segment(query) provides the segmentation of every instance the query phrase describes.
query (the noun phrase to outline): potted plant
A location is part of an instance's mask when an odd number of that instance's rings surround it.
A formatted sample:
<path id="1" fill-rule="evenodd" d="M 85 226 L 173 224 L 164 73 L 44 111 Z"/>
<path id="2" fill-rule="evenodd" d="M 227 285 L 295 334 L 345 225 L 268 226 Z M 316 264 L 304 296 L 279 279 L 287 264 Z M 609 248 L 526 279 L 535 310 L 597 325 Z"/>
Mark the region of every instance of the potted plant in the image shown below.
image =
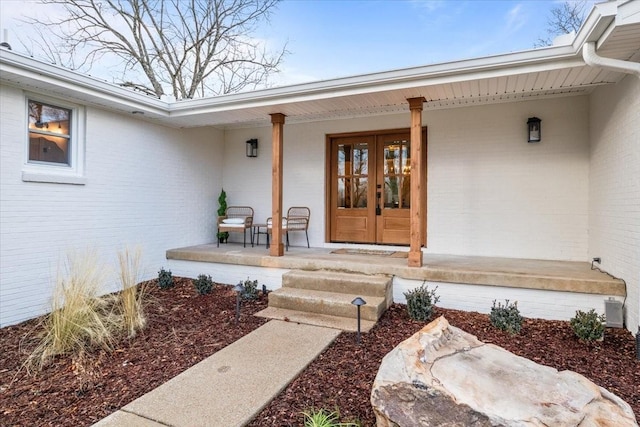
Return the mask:
<path id="1" fill-rule="evenodd" d="M 218 200 L 219 207 L 217 211 L 218 217 L 226 215 L 227 204 L 226 199 L 226 192 L 222 189 L 220 194 Z M 217 237 L 220 243 L 226 243 L 228 238 L 229 234 L 228 232 L 218 232 Z"/>

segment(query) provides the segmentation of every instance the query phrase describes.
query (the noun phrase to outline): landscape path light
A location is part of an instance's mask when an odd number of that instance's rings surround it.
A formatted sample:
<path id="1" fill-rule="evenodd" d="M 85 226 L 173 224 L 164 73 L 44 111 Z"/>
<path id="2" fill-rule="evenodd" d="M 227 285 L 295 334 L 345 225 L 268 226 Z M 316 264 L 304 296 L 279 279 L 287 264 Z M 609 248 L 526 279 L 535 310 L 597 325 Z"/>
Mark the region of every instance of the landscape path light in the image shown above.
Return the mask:
<path id="1" fill-rule="evenodd" d="M 239 323 L 240 311 L 241 295 L 244 290 L 244 286 L 243 286 L 242 282 L 241 282 L 236 285 L 235 285 L 233 289 L 236 293 L 236 303 L 235 322 L 237 326 Z"/>
<path id="2" fill-rule="evenodd" d="M 350 303 L 352 304 L 356 306 L 357 306 L 357 343 L 360 344 L 361 342 L 361 309 L 360 311 L 361 306 L 366 305 L 366 301 L 362 298 L 361 297 L 357 297 Z"/>

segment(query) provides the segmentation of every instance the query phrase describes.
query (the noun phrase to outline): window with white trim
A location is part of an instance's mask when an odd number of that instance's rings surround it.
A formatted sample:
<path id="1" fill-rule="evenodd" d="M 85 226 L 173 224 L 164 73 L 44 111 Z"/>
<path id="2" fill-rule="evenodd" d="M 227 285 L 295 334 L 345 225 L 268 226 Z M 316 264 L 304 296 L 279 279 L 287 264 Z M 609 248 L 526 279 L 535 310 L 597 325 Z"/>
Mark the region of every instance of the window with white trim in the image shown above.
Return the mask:
<path id="1" fill-rule="evenodd" d="M 22 181 L 63 183 L 70 184 L 84 184 L 84 111 L 82 107 L 65 102 L 34 95 L 26 97 L 27 111 L 27 142 L 25 150 L 25 162 L 22 172 Z"/>
<path id="2" fill-rule="evenodd" d="M 70 165 L 71 135 L 72 111 L 69 109 L 48 104 L 30 99 L 28 102 L 28 111 L 29 149 L 28 162 L 40 162 Z"/>

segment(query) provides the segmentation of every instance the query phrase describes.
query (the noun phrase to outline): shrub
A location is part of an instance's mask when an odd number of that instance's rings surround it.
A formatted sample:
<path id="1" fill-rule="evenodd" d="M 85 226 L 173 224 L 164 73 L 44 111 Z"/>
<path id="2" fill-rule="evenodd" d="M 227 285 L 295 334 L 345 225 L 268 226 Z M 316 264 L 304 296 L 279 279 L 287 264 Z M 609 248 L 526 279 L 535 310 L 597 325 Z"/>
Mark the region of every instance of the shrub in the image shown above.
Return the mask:
<path id="1" fill-rule="evenodd" d="M 126 249 L 118 254 L 120 270 L 120 278 L 122 289 L 119 300 L 123 327 L 126 330 L 129 337 L 134 337 L 138 330 L 142 329 L 146 324 L 146 318 L 144 311 L 145 285 L 143 284 L 138 287 L 140 266 L 141 252 L 138 247 L 133 253 Z"/>
<path id="2" fill-rule="evenodd" d="M 404 293 L 407 301 L 407 308 L 409 316 L 413 319 L 419 321 L 426 321 L 430 319 L 433 313 L 435 305 L 439 300 L 439 296 L 436 295 L 437 287 L 430 291 L 424 283 L 419 287 Z"/>
<path id="3" fill-rule="evenodd" d="M 357 427 L 359 424 L 351 423 L 343 423 L 339 421 L 339 411 L 330 412 L 323 409 L 316 410 L 312 409 L 302 413 L 304 416 L 304 427 Z"/>
<path id="4" fill-rule="evenodd" d="M 226 193 L 222 188 L 221 192 L 218 198 L 218 202 L 219 206 L 217 212 L 218 216 L 225 216 L 227 208 Z M 218 232 L 216 235 L 218 239 L 222 241 L 226 241 L 229 236 L 229 232 Z"/>
<path id="5" fill-rule="evenodd" d="M 81 255 L 75 254 L 68 255 L 65 266 L 66 274 L 59 273 L 53 292 L 50 315 L 45 316 L 41 325 L 44 330 L 42 340 L 26 361 L 27 368 L 42 369 L 50 358 L 64 354 L 73 354 L 78 355 L 95 347 L 111 349 L 113 334 L 117 327 L 117 319 L 112 312 L 112 305 L 107 298 L 98 296 L 105 281 L 105 268 L 97 265 L 95 252 L 89 251 Z"/>
<path id="6" fill-rule="evenodd" d="M 208 275 L 200 274 L 197 279 L 193 279 L 193 283 L 199 295 L 203 295 L 208 294 L 212 291 L 213 287 L 213 282 L 211 276 L 206 276 Z"/>
<path id="7" fill-rule="evenodd" d="M 505 300 L 505 306 L 498 302 L 496 306 L 496 300 L 494 300 L 489 318 L 492 325 L 499 329 L 507 332 L 512 335 L 519 334 L 521 330 L 523 319 L 517 306 L 517 301 L 510 305 L 509 300 Z"/>
<path id="8" fill-rule="evenodd" d="M 174 282 L 172 274 L 170 270 L 166 270 L 162 267 L 158 273 L 158 284 L 161 289 L 166 289 L 170 288 L 174 286 Z"/>
<path id="9" fill-rule="evenodd" d="M 592 309 L 588 312 L 576 311 L 576 315 L 570 321 L 571 326 L 578 338 L 583 341 L 589 341 L 600 340 L 603 338 L 605 329 L 605 316 L 596 314 L 595 309 Z"/>
<path id="10" fill-rule="evenodd" d="M 241 283 L 243 290 L 240 297 L 244 300 L 256 300 L 259 295 L 257 288 L 258 284 L 258 280 L 251 281 L 248 279 L 243 283 Z"/>

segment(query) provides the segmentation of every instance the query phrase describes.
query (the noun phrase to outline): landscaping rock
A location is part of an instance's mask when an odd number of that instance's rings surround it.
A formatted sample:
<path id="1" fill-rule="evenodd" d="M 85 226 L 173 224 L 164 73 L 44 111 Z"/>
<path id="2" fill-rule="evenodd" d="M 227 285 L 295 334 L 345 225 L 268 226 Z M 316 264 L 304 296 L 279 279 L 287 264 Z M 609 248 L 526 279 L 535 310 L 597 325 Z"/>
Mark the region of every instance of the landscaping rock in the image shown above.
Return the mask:
<path id="1" fill-rule="evenodd" d="M 551 426 L 638 426 L 630 406 L 615 395 L 598 386 L 583 376 L 571 371 L 559 371 L 513 354 L 500 347 L 479 341 L 476 337 L 450 325 L 444 317 L 440 317 L 399 345 L 384 357 L 373 385 L 371 399 L 378 427 L 441 426 Z"/>

